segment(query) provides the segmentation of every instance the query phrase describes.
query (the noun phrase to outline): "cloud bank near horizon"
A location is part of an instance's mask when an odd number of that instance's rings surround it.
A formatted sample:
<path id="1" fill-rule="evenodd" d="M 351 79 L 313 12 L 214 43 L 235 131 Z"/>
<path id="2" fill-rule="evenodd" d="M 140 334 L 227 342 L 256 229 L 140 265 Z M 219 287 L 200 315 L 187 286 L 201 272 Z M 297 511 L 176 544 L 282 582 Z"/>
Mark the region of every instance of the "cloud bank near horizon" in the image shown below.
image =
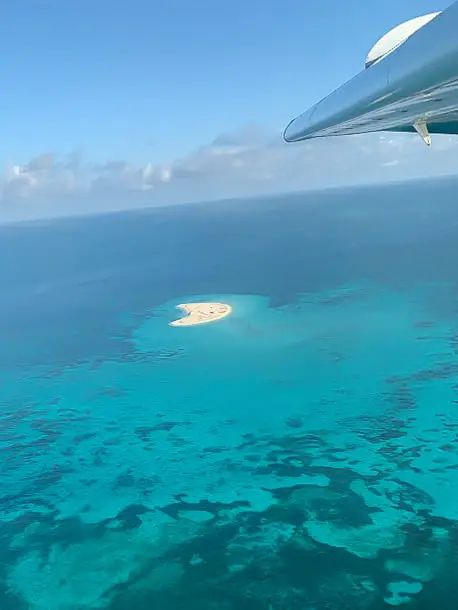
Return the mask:
<path id="1" fill-rule="evenodd" d="M 168 163 L 136 165 L 120 160 L 111 160 L 101 164 L 85 162 L 81 154 L 74 152 L 62 158 L 52 153 L 44 153 L 23 164 L 9 164 L 0 175 L 0 220 L 95 212 L 198 201 L 271 194 L 307 189 L 314 189 L 447 175 L 456 172 L 455 154 L 458 149 L 458 138 L 454 136 L 435 136 L 432 148 L 427 148 L 416 134 L 370 134 L 315 140 L 297 144 L 285 144 L 279 135 L 272 135 L 255 126 L 249 126 L 232 133 L 221 134 L 210 143 Z"/>

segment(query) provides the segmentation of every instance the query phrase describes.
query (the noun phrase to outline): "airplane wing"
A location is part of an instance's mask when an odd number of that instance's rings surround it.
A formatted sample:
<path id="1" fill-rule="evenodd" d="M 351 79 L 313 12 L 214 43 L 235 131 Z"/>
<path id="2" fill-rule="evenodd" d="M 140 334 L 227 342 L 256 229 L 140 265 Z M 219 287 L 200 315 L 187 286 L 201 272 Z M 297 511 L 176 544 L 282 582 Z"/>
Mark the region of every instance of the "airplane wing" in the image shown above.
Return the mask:
<path id="1" fill-rule="evenodd" d="M 355 134 L 383 131 L 406 132 L 417 132 L 427 145 L 431 144 L 431 134 L 458 134 L 458 0 L 444 11 L 431 13 L 402 23 L 385 34 L 372 48 L 367 55 L 364 69 L 349 81 L 289 123 L 284 132 L 284 141 L 293 142 L 320 137 Z"/>

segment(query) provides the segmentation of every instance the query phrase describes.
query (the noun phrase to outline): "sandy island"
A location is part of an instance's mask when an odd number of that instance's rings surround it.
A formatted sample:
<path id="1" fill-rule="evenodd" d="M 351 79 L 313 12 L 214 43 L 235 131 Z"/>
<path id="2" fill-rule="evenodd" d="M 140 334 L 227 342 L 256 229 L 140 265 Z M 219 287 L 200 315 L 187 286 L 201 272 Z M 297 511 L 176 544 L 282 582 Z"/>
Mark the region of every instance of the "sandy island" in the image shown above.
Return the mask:
<path id="1" fill-rule="evenodd" d="M 184 311 L 187 315 L 180 319 L 170 322 L 170 326 L 191 326 L 216 321 L 225 317 L 232 312 L 232 308 L 229 304 L 219 303 L 203 302 L 205 303 L 186 303 L 177 305 L 178 308 Z"/>

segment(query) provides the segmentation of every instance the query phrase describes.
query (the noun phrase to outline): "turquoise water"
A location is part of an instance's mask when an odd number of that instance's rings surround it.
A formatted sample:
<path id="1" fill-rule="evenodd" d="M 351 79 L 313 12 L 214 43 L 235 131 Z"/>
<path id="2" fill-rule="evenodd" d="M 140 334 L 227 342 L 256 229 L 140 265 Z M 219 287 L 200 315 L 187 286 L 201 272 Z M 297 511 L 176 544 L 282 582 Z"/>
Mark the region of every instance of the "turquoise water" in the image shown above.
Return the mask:
<path id="1" fill-rule="evenodd" d="M 162 241 L 146 254 L 148 233 L 140 234 L 146 218 L 121 217 L 120 224 L 139 222 L 133 249 L 125 248 L 125 267 L 117 271 L 108 245 L 97 260 L 94 239 L 86 270 L 74 270 L 88 249 L 87 242 L 65 265 L 64 235 L 70 226 L 77 236 L 103 234 L 111 244 L 117 221 L 111 218 L 9 230 L 4 235 L 18 252 L 26 238 L 36 251 L 60 249 L 62 257 L 46 256 L 46 264 L 24 265 L 30 275 L 9 283 L 17 307 L 6 316 L 3 328 L 0 427 L 0 607 L 5 610 L 150 609 L 379 609 L 407 605 L 415 610 L 437 604 L 447 609 L 456 592 L 458 500 L 457 320 L 455 311 L 457 276 L 453 264 L 455 210 L 447 208 L 446 222 L 432 213 L 419 221 L 427 206 L 411 194 L 410 207 L 401 208 L 406 194 L 391 189 L 390 199 L 400 201 L 396 209 L 372 204 L 373 216 L 360 222 L 369 200 L 367 193 L 343 194 L 324 211 L 311 210 L 304 202 L 280 202 L 282 223 L 301 224 L 289 232 L 275 257 L 288 260 L 286 279 L 262 247 L 262 230 L 250 237 L 246 209 L 221 212 L 221 217 L 189 221 L 177 230 L 176 220 L 168 225 L 159 212 L 149 220 L 151 233 L 162 218 Z M 178 303 L 213 299 L 231 304 L 234 313 L 217 323 L 188 328 L 170 327 Z M 239 233 L 239 254 L 199 250 L 199 227 L 214 237 Z M 346 205 L 347 218 L 340 217 L 341 242 L 328 233 L 310 247 L 317 224 L 327 227 L 338 211 L 334 205 Z M 254 291 L 180 291 L 180 287 L 208 288 L 223 285 L 218 270 L 226 269 L 228 286 L 236 287 L 229 265 L 240 270 L 240 285 Z M 186 275 L 177 243 L 195 239 L 196 251 L 188 255 Z M 269 276 L 270 290 L 259 288 L 259 277 Z M 416 225 L 416 241 L 401 227 Z M 338 252 L 333 264 L 328 259 L 331 244 Z M 252 223 L 258 227 L 260 210 L 254 209 Z M 271 221 L 281 218 L 272 204 Z M 367 240 L 369 226 L 377 239 Z"/>

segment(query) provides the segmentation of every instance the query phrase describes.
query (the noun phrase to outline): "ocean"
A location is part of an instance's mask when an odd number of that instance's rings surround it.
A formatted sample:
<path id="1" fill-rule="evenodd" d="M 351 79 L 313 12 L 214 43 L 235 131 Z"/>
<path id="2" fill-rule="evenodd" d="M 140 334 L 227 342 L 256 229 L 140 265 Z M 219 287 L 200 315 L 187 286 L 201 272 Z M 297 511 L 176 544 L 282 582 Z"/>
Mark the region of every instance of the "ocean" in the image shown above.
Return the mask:
<path id="1" fill-rule="evenodd" d="M 4 610 L 357 610 L 454 608 L 458 593 L 458 235 L 457 179 L 342 190 L 3 225 L 0 229 L 0 609 Z M 216 300 L 232 305 L 233 314 L 215 323 L 191 327 L 171 327 L 179 303 Z"/>

